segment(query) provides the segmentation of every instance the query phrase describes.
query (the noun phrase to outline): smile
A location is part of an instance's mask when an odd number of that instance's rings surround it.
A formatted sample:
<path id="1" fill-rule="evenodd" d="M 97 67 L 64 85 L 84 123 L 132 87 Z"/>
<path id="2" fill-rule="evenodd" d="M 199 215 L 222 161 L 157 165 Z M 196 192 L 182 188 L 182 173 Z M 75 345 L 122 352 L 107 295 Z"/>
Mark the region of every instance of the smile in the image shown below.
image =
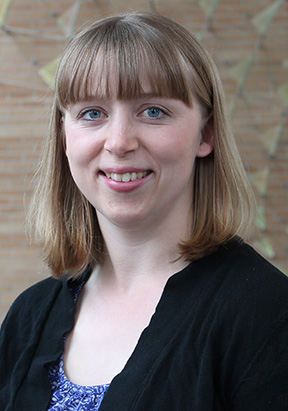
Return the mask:
<path id="1" fill-rule="evenodd" d="M 120 182 L 128 182 L 137 180 L 141 179 L 145 177 L 151 172 L 148 171 L 144 171 L 146 172 L 136 172 L 119 174 L 117 173 L 105 173 L 106 177 L 115 181 Z"/>

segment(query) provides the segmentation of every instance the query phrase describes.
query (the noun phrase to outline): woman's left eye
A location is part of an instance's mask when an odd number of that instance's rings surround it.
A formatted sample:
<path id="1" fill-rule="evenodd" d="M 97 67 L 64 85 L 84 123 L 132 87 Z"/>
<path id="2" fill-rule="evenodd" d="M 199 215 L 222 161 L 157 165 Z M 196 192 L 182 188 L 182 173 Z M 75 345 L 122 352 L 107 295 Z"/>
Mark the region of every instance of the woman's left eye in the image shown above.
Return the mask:
<path id="1" fill-rule="evenodd" d="M 163 117 L 167 114 L 163 110 L 158 107 L 149 107 L 143 112 L 146 117 L 154 119 L 158 119 Z"/>

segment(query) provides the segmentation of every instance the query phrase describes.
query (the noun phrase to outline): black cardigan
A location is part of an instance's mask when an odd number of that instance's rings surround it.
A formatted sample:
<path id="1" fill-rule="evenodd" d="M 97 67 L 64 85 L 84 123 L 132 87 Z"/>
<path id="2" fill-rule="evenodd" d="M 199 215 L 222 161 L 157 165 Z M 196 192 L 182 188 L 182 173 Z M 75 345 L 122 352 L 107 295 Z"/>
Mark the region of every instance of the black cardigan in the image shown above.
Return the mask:
<path id="1" fill-rule="evenodd" d="M 239 411 L 288 411 L 288 279 L 255 252 L 250 246 L 233 242 L 209 256 L 194 262 L 168 280 L 160 301 L 148 327 L 144 330 L 132 355 L 121 373 L 114 378 L 100 407 L 100 411 L 216 411 L 220 410 Z M 2 325 L 0 341 L 0 411 L 47 411 L 51 393 L 50 383 L 47 374 L 47 365 L 59 358 L 63 351 L 63 335 L 72 328 L 74 311 L 73 290 L 77 283 L 67 279 L 57 280 L 50 278 L 37 284 L 26 291 L 15 301 Z"/>

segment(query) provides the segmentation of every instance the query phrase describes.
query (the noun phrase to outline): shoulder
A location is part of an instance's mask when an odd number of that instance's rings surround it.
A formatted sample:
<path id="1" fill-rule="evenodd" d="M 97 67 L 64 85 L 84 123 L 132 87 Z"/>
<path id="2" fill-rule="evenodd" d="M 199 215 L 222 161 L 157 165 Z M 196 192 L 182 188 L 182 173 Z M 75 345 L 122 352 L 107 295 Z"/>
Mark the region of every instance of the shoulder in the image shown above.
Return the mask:
<path id="1" fill-rule="evenodd" d="M 52 277 L 48 277 L 48 278 L 42 280 L 32 285 L 21 293 L 16 299 L 14 303 L 12 304 L 25 303 L 28 299 L 31 303 L 35 302 L 36 303 L 43 299 L 44 296 L 44 298 L 48 295 L 54 294 L 61 286 L 61 279 L 60 281 Z"/>
<path id="2" fill-rule="evenodd" d="M 231 391 L 240 404 L 245 398 L 249 398 L 257 403 L 260 397 L 271 399 L 273 393 L 270 388 L 273 384 L 274 392 L 281 397 L 283 389 L 287 397 L 287 390 L 281 382 L 288 371 L 288 352 L 287 348 L 288 330 L 288 278 L 250 246 L 244 243 L 232 243 L 223 247 L 213 255 L 204 259 L 202 263 L 210 273 L 207 277 L 208 281 L 205 290 L 205 297 L 203 305 L 209 318 L 209 333 L 212 337 L 213 349 L 221 360 L 221 379 L 231 385 Z M 242 409 L 267 409 L 263 407 L 249 407 L 246 401 Z M 278 388 L 273 382 L 273 378 L 277 381 Z M 265 396 L 266 391 L 270 396 Z"/>
<path id="3" fill-rule="evenodd" d="M 271 341 L 276 332 L 280 339 L 282 334 L 288 336 L 288 278 L 275 267 L 263 258 L 250 246 L 244 243 L 234 242 L 221 247 L 214 253 L 190 265 L 189 270 L 186 276 L 184 286 L 187 294 L 193 292 L 195 283 L 199 290 L 196 296 L 197 305 L 195 305 L 195 298 L 188 300 L 192 301 L 191 315 L 193 324 L 195 316 L 200 318 L 199 322 L 202 328 L 207 324 L 207 332 L 211 333 L 222 347 L 224 357 L 229 359 L 228 363 L 235 361 L 236 357 L 240 358 L 242 365 L 250 361 L 267 341 Z M 197 313 L 194 311 L 197 306 Z"/>
<path id="4" fill-rule="evenodd" d="M 55 279 L 52 277 L 47 278 L 33 285 L 21 293 L 12 304 L 3 322 L 1 330 L 11 323 L 14 327 L 17 324 L 22 327 L 26 324 L 39 324 L 45 321 L 49 312 L 56 307 L 55 309 L 61 310 L 65 307 L 74 307 L 74 295 L 75 291 L 81 282 L 86 281 L 89 276 L 90 272 L 87 268 L 80 278 L 74 281 L 69 279 L 68 275 L 64 275 L 61 279 Z"/>
<path id="5" fill-rule="evenodd" d="M 278 292 L 287 296 L 288 288 L 288 277 L 280 271 L 263 257 L 254 249 L 248 244 L 241 242 L 233 241 L 233 242 L 223 245 L 214 253 L 198 262 L 199 267 L 202 267 L 203 271 L 213 284 L 213 281 L 223 287 L 229 289 L 235 294 L 243 292 L 248 294 L 253 293 L 258 295 L 263 292 L 272 297 Z"/>
<path id="6" fill-rule="evenodd" d="M 1 359 L 1 363 L 7 361 L 7 367 L 9 367 L 28 350 L 33 350 L 39 340 L 44 328 L 51 332 L 59 321 L 65 317 L 65 312 L 68 310 L 72 311 L 74 307 L 73 295 L 72 295 L 70 282 L 65 278 L 58 280 L 51 277 L 41 281 L 28 288 L 18 296 L 11 306 L 2 324 L 0 332 L 0 353 L 4 354 Z M 26 358 L 30 358 L 28 354 Z"/>
<path id="7" fill-rule="evenodd" d="M 241 370 L 239 382 L 234 388 L 233 397 L 235 402 L 241 404 L 242 409 L 270 409 L 271 400 L 275 409 L 279 410 L 286 409 L 288 400 L 287 387 L 284 382 L 288 371 L 288 351 L 287 347 L 288 331 L 288 278 L 260 255 L 253 248 L 246 244 L 235 246 L 227 258 L 226 263 L 230 270 L 224 281 L 225 296 L 221 304 L 224 309 L 226 322 L 222 324 L 227 345 L 224 357 L 231 364 Z"/>
<path id="8" fill-rule="evenodd" d="M 262 275 L 270 277 L 272 275 L 280 276 L 283 279 L 287 277 L 267 260 L 260 255 L 252 246 L 239 240 L 240 241 L 232 241 L 226 244 L 221 245 L 217 251 L 209 256 L 203 259 L 205 261 L 214 263 L 217 261 L 220 265 L 218 267 L 229 272 L 234 271 L 240 275 L 243 274 L 252 274 L 255 276 Z"/>
<path id="9" fill-rule="evenodd" d="M 251 246 L 244 242 L 240 242 L 234 241 L 226 245 L 222 246 L 228 262 L 234 266 L 237 270 L 239 272 L 244 270 L 244 272 L 253 272 L 257 276 L 260 272 L 263 275 L 268 274 L 269 277 L 271 274 L 279 276 L 287 279 L 287 277 L 268 261 L 264 258 Z"/>
<path id="10" fill-rule="evenodd" d="M 234 241 L 227 244 L 220 246 L 218 250 L 210 255 L 191 263 L 183 273 L 176 279 L 188 293 L 196 287 L 200 290 L 203 299 L 206 295 L 208 305 L 226 306 L 237 311 L 241 308 L 241 312 L 253 308 L 254 309 L 261 306 L 265 311 L 265 303 L 279 310 L 288 310 L 288 277 L 281 272 L 245 242 Z"/>
<path id="11" fill-rule="evenodd" d="M 234 319 L 241 318 L 251 324 L 259 321 L 258 329 L 264 321 L 271 326 L 275 322 L 279 321 L 284 316 L 288 316 L 288 277 L 281 272 L 264 258 L 250 246 L 244 243 L 234 242 L 223 247 L 211 257 L 208 265 L 210 273 L 209 276 L 209 285 L 213 291 L 215 304 L 227 314 L 234 315 Z"/>
<path id="12" fill-rule="evenodd" d="M 9 311 L 10 315 L 19 313 L 20 315 L 28 311 L 33 311 L 34 308 L 38 310 L 47 305 L 49 305 L 49 303 L 58 293 L 63 286 L 63 282 L 55 279 L 51 277 L 43 280 L 31 286 L 20 294 L 15 300 L 12 305 Z"/>
<path id="13" fill-rule="evenodd" d="M 258 350 L 264 340 L 268 339 L 280 324 L 287 329 L 286 320 L 288 316 L 288 278 L 275 267 L 263 258 L 249 245 L 239 242 L 232 242 L 221 247 L 212 254 L 193 262 L 180 273 L 170 279 L 167 296 L 168 305 L 181 300 L 182 311 L 191 325 L 190 330 L 195 335 L 195 324 L 202 329 L 214 336 L 217 341 L 222 341 L 224 346 L 230 342 L 234 341 L 234 347 L 241 344 L 245 352 L 246 343 Z"/>
<path id="14" fill-rule="evenodd" d="M 30 287 L 19 295 L 12 305 L 1 327 L 0 338 L 0 379 L 3 383 L 0 390 L 0 403 L 6 404 L 9 398 L 14 401 L 14 397 L 19 388 L 24 387 L 28 380 L 34 379 L 34 383 L 40 380 L 44 382 L 43 375 L 45 375 L 43 365 L 48 359 L 55 360 L 59 354 L 59 350 L 62 350 L 63 338 L 64 332 L 72 327 L 74 304 L 73 295 L 70 290 L 71 286 L 69 281 L 65 278 L 58 280 L 52 278 L 48 278 Z"/>
<path id="15" fill-rule="evenodd" d="M 171 296 L 180 294 L 187 299 L 193 310 L 195 301 L 198 300 L 198 307 L 202 307 L 205 312 L 210 311 L 219 314 L 241 317 L 246 316 L 251 319 L 259 315 L 260 319 L 264 314 L 271 319 L 288 313 L 288 277 L 271 264 L 249 245 L 239 241 L 233 241 L 221 246 L 213 253 L 191 263 L 181 272 L 172 277 L 168 283 L 173 289 Z M 176 293 L 176 287 L 180 290 Z"/>
<path id="16" fill-rule="evenodd" d="M 219 270 L 223 275 L 225 279 L 224 283 L 237 299 L 237 294 L 242 300 L 242 307 L 245 301 L 252 303 L 255 309 L 257 301 L 261 305 L 269 303 L 271 310 L 274 306 L 288 311 L 288 277 L 285 275 L 269 262 L 250 246 L 244 243 L 236 243 L 230 247 L 228 246 L 225 251 L 226 257 L 223 261 L 223 265 L 219 266 Z"/>
<path id="17" fill-rule="evenodd" d="M 236 358 L 236 350 L 242 366 L 250 364 L 258 358 L 260 352 L 266 357 L 268 348 L 274 347 L 272 351 L 285 349 L 287 354 L 287 349 L 282 342 L 288 338 L 288 278 L 250 246 L 244 243 L 229 245 L 224 251 L 225 257 L 217 269 L 222 283 L 215 294 L 215 300 L 214 308 L 217 312 L 218 325 L 220 334 L 226 342 L 233 342 L 224 355 L 231 361 Z"/>
<path id="18" fill-rule="evenodd" d="M 13 334 L 30 334 L 35 324 L 43 323 L 50 309 L 62 288 L 63 288 L 63 281 L 56 280 L 51 277 L 41 281 L 33 285 L 21 293 L 12 304 L 1 326 L 1 337 L 5 336 L 12 338 Z"/>

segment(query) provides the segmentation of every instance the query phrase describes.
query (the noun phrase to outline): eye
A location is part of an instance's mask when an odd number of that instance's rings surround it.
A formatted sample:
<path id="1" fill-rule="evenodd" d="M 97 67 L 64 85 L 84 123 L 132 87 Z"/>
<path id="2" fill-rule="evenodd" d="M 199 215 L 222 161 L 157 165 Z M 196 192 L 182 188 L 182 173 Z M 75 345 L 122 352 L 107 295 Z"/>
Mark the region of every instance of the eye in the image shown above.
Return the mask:
<path id="1" fill-rule="evenodd" d="M 79 114 L 78 118 L 88 121 L 92 121 L 100 119 L 105 116 L 103 112 L 97 109 L 86 109 L 88 110 L 84 110 Z"/>
<path id="2" fill-rule="evenodd" d="M 144 111 L 143 113 L 145 117 L 156 119 L 162 118 L 166 116 L 166 114 L 163 110 L 158 107 L 156 107 L 152 106 L 154 107 L 150 107 L 145 110 Z"/>

